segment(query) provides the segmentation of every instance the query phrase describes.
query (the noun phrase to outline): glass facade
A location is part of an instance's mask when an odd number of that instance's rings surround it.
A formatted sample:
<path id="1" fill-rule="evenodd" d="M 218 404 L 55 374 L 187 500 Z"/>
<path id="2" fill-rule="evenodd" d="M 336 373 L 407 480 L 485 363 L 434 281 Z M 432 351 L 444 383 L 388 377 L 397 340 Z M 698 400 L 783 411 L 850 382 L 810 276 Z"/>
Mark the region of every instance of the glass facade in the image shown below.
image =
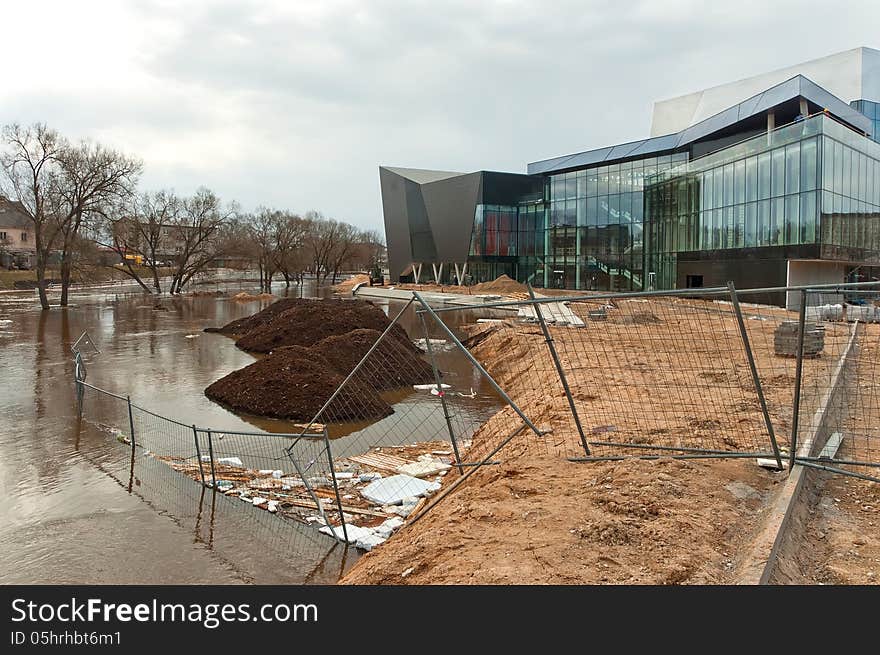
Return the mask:
<path id="1" fill-rule="evenodd" d="M 545 179 L 543 200 L 530 199 L 516 205 L 477 205 L 471 239 L 469 269 L 477 280 L 491 279 L 503 273 L 537 286 L 588 289 L 638 290 L 642 288 L 643 265 L 644 179 L 688 161 L 686 152 L 589 168 L 549 176 Z"/>
<path id="2" fill-rule="evenodd" d="M 822 114 L 754 138 L 651 177 L 645 193 L 647 267 L 656 274 L 656 288 L 676 287 L 676 263 L 679 253 L 782 246 L 821 245 L 823 257 L 836 258 L 846 249 L 846 260 L 866 260 L 876 256 L 878 232 L 877 218 L 880 207 L 880 146 Z"/>
<path id="3" fill-rule="evenodd" d="M 823 258 L 836 259 L 874 264 L 880 263 L 880 143 L 865 138 L 825 117 L 823 127 L 821 169 L 820 173 L 821 187 L 820 245 Z"/>
<path id="4" fill-rule="evenodd" d="M 880 141 L 880 103 L 864 100 L 856 100 L 850 103 L 853 108 L 860 112 L 872 121 L 871 138 L 876 141 Z"/>
<path id="5" fill-rule="evenodd" d="M 548 176 L 545 186 L 546 223 L 543 286 L 560 286 L 579 289 L 637 290 L 642 286 L 644 202 L 644 180 L 688 160 L 686 152 L 605 165 Z"/>
<path id="6" fill-rule="evenodd" d="M 598 165 L 544 176 L 506 176 L 485 172 L 482 196 L 476 207 L 469 249 L 469 271 L 474 282 L 488 281 L 504 274 L 537 287 L 624 291 L 685 286 L 703 278 L 702 272 L 714 264 L 714 277 L 738 272 L 746 260 L 764 262 L 753 277 L 780 278 L 789 259 L 823 259 L 852 263 L 855 267 L 880 264 L 880 144 L 843 125 L 826 113 L 803 119 L 690 161 L 688 151 Z M 872 118 L 878 104 L 859 101 L 852 104 Z"/>

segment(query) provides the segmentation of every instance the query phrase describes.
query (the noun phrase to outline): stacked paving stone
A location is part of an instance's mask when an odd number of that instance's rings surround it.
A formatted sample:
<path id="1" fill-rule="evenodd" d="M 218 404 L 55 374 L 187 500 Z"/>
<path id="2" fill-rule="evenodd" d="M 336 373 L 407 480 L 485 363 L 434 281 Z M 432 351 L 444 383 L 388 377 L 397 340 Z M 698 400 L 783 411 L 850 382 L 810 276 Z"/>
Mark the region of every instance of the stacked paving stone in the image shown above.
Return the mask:
<path id="1" fill-rule="evenodd" d="M 774 336 L 774 349 L 776 355 L 793 357 L 797 357 L 798 347 L 798 321 L 784 321 L 776 328 Z M 803 353 L 805 357 L 814 357 L 819 355 L 824 348 L 824 340 L 825 332 L 824 327 L 818 324 L 806 322 L 804 326 L 804 334 Z"/>

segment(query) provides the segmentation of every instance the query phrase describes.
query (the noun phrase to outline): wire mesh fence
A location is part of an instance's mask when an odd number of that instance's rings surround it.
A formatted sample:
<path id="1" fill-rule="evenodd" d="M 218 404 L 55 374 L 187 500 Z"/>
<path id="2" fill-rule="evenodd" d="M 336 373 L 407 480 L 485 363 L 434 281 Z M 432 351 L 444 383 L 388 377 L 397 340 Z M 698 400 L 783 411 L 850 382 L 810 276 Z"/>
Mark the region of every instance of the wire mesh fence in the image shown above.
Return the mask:
<path id="1" fill-rule="evenodd" d="M 737 290 L 733 287 L 698 290 L 519 299 L 489 304 L 517 314 L 472 327 L 464 343 L 540 430 L 523 440 L 529 452 L 589 461 L 630 457 L 759 457 L 778 467 L 796 463 L 854 471 L 877 466 L 880 392 L 875 375 L 880 327 L 880 283 L 811 288 L 798 287 Z M 434 315 L 461 310 L 445 306 Z"/>
<path id="2" fill-rule="evenodd" d="M 333 362 L 350 373 L 303 429 L 303 435 L 320 425 L 327 434 L 335 488 L 339 496 L 338 520 L 329 522 L 336 535 L 367 549 L 381 542 L 413 515 L 417 515 L 426 505 L 428 497 L 441 488 L 448 473 L 460 474 L 480 466 L 504 441 L 508 423 L 518 427 L 531 423 L 513 403 L 506 405 L 510 411 L 500 410 L 503 392 L 447 326 L 416 296 L 419 306 L 429 310 L 416 321 L 421 334 L 414 341 L 400 326 L 399 320 L 411 307 L 413 300 L 395 315 L 385 331 L 354 361 Z M 447 355 L 453 350 L 457 356 L 455 366 Z M 338 358 L 351 357 L 351 353 L 340 353 Z"/>
<path id="3" fill-rule="evenodd" d="M 147 485 L 166 488 L 169 474 L 190 480 L 199 491 L 198 517 L 208 493 L 212 518 L 218 506 L 232 508 L 233 523 L 251 519 L 281 547 L 312 548 L 327 536 L 369 550 L 426 512 L 435 502 L 474 472 L 505 457 L 504 446 L 516 440 L 518 456 L 554 456 L 589 461 L 637 457 L 766 458 L 769 467 L 817 466 L 873 479 L 880 461 L 880 386 L 875 378 L 880 346 L 880 286 L 844 285 L 835 289 L 780 288 L 738 291 L 731 286 L 715 289 L 558 297 L 527 297 L 497 303 L 495 317 L 452 330 L 443 313 L 462 310 L 451 306 L 432 308 L 417 292 L 377 339 L 326 353 L 329 362 L 347 376 L 310 421 L 287 435 L 216 430 L 174 421 L 87 383 L 81 353 L 76 353 L 78 390 L 83 392 L 82 411 L 98 417 L 130 455 L 127 467 L 116 460 L 112 474 L 131 491 Z M 416 315 L 409 334 L 401 327 L 404 313 Z M 219 535 L 212 527 L 203 538 L 214 544 Z"/>
<path id="4" fill-rule="evenodd" d="M 792 434 L 798 463 L 880 481 L 880 380 L 877 375 L 880 364 L 880 284 L 872 288 L 842 287 L 838 289 L 800 290 L 797 295 L 806 310 L 799 315 L 797 330 L 790 328 L 797 335 L 801 374 L 800 405 L 797 409 L 797 428 Z"/>
<path id="5" fill-rule="evenodd" d="M 516 403 L 525 408 L 544 434 L 528 440 L 532 452 L 578 459 L 589 459 L 670 453 L 711 455 L 716 454 L 775 456 L 774 440 L 763 413 L 756 378 L 752 371 L 737 313 L 728 289 L 701 298 L 670 295 L 607 295 L 569 299 L 538 298 L 536 302 L 524 300 L 506 306 L 517 308 L 517 317 L 474 327 L 466 343 Z"/>

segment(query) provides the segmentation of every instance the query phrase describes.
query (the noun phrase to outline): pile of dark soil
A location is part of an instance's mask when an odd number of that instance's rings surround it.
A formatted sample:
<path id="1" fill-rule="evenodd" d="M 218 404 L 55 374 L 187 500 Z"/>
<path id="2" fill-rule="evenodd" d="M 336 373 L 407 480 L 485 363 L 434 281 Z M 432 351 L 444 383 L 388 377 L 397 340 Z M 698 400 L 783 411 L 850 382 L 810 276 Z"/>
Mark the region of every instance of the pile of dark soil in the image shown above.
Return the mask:
<path id="1" fill-rule="evenodd" d="M 203 329 L 207 332 L 219 333 L 232 336 L 238 336 L 247 334 L 248 332 L 269 322 L 285 311 L 298 304 L 311 303 L 320 301 L 287 298 L 278 300 L 262 310 L 250 316 L 235 320 L 219 328 L 211 327 Z"/>
<path id="2" fill-rule="evenodd" d="M 298 346 L 278 348 L 269 356 L 231 373 L 210 385 L 204 392 L 209 398 L 240 412 L 276 418 L 303 421 L 310 421 L 339 386 L 344 378 L 325 357 L 311 349 Z M 337 397 L 328 409 L 327 414 L 340 421 L 383 418 L 394 412 L 375 390 L 353 379 Z"/>
<path id="3" fill-rule="evenodd" d="M 434 382 L 433 370 L 430 364 L 419 357 L 416 351 L 407 347 L 397 339 L 384 339 L 356 375 L 356 379 L 379 391 L 404 387 L 415 384 L 429 384 Z M 356 329 L 345 334 L 326 337 L 308 350 L 325 358 L 341 374 L 345 376 L 350 373 L 380 336 L 380 332 L 373 329 Z"/>
<path id="4" fill-rule="evenodd" d="M 310 346 L 329 336 L 341 335 L 360 328 L 384 331 L 391 322 L 380 308 L 367 301 L 353 300 L 295 300 L 287 303 L 281 311 L 274 309 L 284 301 L 279 301 L 251 317 L 252 322 L 247 332 L 237 340 L 236 345 L 244 351 L 259 353 L 268 353 L 285 346 Z M 402 327 L 396 324 L 389 335 L 413 352 L 417 351 Z M 241 335 L 240 327 L 236 326 L 231 333 Z M 228 334 L 227 329 L 234 324 L 230 324 L 221 330 Z M 267 317 L 262 316 L 271 310 L 271 315 Z"/>

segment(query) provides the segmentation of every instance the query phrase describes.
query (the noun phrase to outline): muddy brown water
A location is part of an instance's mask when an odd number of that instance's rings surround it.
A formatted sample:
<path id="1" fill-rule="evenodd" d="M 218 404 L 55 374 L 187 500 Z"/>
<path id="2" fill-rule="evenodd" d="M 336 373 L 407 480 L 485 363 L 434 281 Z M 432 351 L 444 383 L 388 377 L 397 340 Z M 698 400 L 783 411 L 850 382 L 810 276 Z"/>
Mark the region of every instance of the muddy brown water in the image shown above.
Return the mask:
<path id="1" fill-rule="evenodd" d="M 137 458 L 135 480 L 129 491 L 130 449 L 113 439 L 113 430 L 128 417 L 112 399 L 87 400 L 83 420 L 77 418 L 70 345 L 86 329 L 102 352 L 88 357 L 88 382 L 126 396 L 142 407 L 182 422 L 221 430 L 291 432 L 294 426 L 281 421 L 239 416 L 205 398 L 203 391 L 211 382 L 254 360 L 223 335 L 202 333 L 204 327 L 223 324 L 259 310 L 260 303 L 239 304 L 226 297 L 203 296 L 161 300 L 162 309 L 156 309 L 154 299 L 136 292 L 76 292 L 69 309 L 40 312 L 32 293 L 0 293 L 0 485 L 0 583 L 158 583 L 333 583 L 357 560 L 357 553 L 305 526 L 283 522 L 267 512 L 244 506 L 239 500 L 212 494 L 152 458 Z M 458 351 L 442 348 L 437 351 L 439 366 L 463 389 L 473 388 L 474 398 L 459 400 L 459 411 L 475 427 L 500 406 L 497 397 Z M 407 443 L 413 440 L 405 422 L 394 423 L 393 416 L 378 422 L 333 427 L 334 456 L 344 455 L 368 443 Z M 397 391 L 387 397 L 400 415 L 414 421 L 436 401 L 423 392 Z M 444 315 L 453 329 L 486 314 L 468 310 Z M 411 307 L 401 321 L 412 338 L 421 337 L 421 324 Z M 404 306 L 401 302 L 377 303 L 393 316 Z M 307 284 L 291 294 L 328 295 Z M 444 426 L 431 427 L 442 439 Z M 431 337 L 443 337 L 433 327 Z"/>

